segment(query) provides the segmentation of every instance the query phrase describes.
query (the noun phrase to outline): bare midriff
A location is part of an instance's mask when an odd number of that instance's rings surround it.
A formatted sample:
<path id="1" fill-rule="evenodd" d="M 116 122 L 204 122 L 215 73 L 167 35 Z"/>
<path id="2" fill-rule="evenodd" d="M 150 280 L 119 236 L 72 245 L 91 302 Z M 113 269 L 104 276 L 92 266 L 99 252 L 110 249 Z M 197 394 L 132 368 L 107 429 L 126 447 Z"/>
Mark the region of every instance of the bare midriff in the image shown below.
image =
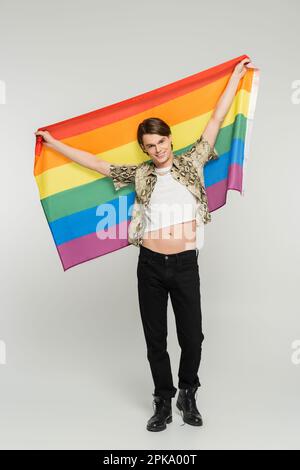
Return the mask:
<path id="1" fill-rule="evenodd" d="M 150 250 L 164 254 L 172 254 L 196 248 L 196 219 L 193 220 L 172 225 L 148 232 L 145 232 L 142 245 Z"/>

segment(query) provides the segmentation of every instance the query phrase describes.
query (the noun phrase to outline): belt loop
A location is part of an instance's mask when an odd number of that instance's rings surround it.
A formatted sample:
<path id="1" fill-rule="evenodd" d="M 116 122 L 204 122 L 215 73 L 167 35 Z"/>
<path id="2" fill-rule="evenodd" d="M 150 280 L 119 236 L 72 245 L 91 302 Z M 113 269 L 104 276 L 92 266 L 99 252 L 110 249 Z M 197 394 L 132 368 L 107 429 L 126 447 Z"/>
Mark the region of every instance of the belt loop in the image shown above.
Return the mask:
<path id="1" fill-rule="evenodd" d="M 198 259 L 199 250 L 196 246 L 196 255 Z"/>

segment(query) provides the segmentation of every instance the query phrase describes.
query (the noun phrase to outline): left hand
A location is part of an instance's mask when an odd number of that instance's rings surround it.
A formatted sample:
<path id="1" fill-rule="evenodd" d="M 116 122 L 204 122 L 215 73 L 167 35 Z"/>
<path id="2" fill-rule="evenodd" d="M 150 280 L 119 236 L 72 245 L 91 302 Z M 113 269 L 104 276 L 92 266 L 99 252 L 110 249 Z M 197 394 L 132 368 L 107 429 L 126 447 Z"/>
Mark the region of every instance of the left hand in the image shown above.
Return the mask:
<path id="1" fill-rule="evenodd" d="M 247 71 L 248 70 L 247 65 L 250 64 L 251 64 L 251 60 L 248 58 L 246 58 L 237 64 L 233 72 L 233 76 L 234 75 L 239 79 L 243 78 Z"/>

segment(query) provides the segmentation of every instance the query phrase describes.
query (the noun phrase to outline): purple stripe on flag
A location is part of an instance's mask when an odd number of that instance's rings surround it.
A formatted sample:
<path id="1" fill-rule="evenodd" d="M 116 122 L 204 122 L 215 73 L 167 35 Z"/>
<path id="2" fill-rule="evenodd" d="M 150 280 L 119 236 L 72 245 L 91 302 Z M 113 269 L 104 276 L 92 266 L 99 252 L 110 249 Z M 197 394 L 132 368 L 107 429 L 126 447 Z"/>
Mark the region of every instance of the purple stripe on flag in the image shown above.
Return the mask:
<path id="1" fill-rule="evenodd" d="M 57 246 L 57 249 L 61 259 L 65 271 L 71 267 L 124 247 L 129 245 L 127 237 L 130 220 L 126 220 L 121 223 L 109 229 L 116 229 L 116 235 L 115 237 L 111 231 L 111 237 L 100 239 L 105 233 L 105 231 L 98 232 L 98 237 L 96 232 L 72 240 Z M 123 236 L 126 232 L 126 237 Z"/>

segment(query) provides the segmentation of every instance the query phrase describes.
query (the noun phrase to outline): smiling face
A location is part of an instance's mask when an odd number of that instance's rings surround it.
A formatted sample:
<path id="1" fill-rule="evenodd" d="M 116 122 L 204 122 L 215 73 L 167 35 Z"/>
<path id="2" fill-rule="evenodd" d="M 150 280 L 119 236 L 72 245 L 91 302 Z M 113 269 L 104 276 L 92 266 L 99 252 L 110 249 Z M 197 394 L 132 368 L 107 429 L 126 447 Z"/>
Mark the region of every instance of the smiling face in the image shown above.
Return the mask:
<path id="1" fill-rule="evenodd" d="M 144 134 L 143 137 L 144 150 L 147 152 L 152 159 L 154 163 L 157 168 L 163 168 L 171 165 L 173 161 L 173 154 L 171 145 L 172 143 L 172 139 L 171 135 L 169 136 L 164 136 L 156 134 Z"/>

